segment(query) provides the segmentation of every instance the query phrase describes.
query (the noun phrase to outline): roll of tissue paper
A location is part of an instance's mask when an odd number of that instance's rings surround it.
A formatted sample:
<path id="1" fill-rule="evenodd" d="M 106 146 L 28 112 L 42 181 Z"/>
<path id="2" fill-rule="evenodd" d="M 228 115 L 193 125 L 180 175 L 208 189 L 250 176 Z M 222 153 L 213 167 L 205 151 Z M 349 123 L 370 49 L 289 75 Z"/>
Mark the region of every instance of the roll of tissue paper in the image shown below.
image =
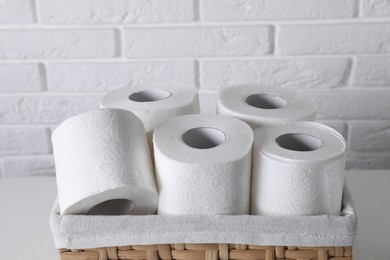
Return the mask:
<path id="1" fill-rule="evenodd" d="M 100 107 L 105 108 L 115 108 L 124 109 L 132 112 L 142 120 L 144 124 L 150 146 L 152 137 L 153 131 L 157 125 L 168 118 L 181 115 L 194 114 L 199 114 L 199 106 L 198 93 L 196 88 L 191 86 L 171 85 L 151 85 L 149 86 L 132 86 L 119 88 L 105 95 L 100 102 Z"/>
<path id="2" fill-rule="evenodd" d="M 242 120 L 250 125 L 254 130 L 262 126 L 275 125 L 288 122 L 299 121 L 314 121 L 316 109 L 316 105 L 313 99 L 300 93 L 295 90 L 275 86 L 247 85 L 240 85 L 227 88 L 221 91 L 217 103 L 217 110 L 219 114 L 232 116 Z"/>
<path id="3" fill-rule="evenodd" d="M 253 152 L 252 189 L 251 200 L 251 213 L 258 215 L 319 215 L 323 214 L 340 215 L 344 178 L 346 145 L 343 137 L 333 129 L 322 124 L 311 122 L 294 122 L 283 125 L 259 128 L 255 133 Z"/>
<path id="4" fill-rule="evenodd" d="M 72 214 L 82 214 L 99 215 L 154 214 L 157 209 L 158 197 L 149 150 L 142 122 L 132 113 L 124 110 L 114 109 L 102 109 L 81 114 L 65 121 L 55 129 L 52 135 L 53 150 L 55 162 L 60 210 L 61 215 Z"/>
<path id="5" fill-rule="evenodd" d="M 154 146 L 155 168 L 159 193 L 159 199 L 158 214 L 249 214 L 249 209 L 251 165 L 251 153 L 253 137 L 253 131 L 248 125 L 241 121 L 230 117 L 213 115 L 188 115 L 169 119 L 158 126 L 154 132 Z"/>

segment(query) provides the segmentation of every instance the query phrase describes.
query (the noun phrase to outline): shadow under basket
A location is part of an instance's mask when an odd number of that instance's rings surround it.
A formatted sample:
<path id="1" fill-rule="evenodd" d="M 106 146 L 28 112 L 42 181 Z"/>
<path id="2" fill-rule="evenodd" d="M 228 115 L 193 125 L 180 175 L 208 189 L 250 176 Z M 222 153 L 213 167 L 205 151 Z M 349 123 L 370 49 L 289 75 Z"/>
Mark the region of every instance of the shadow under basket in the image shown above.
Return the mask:
<path id="1" fill-rule="evenodd" d="M 127 215 L 117 216 L 60 215 L 57 201 L 54 206 L 50 218 L 50 224 L 55 244 L 59 251 L 61 260 L 84 260 L 135 259 L 192 259 L 264 259 L 268 260 L 281 259 L 317 259 L 348 260 L 352 259 L 352 246 L 356 233 L 357 221 L 351 199 L 348 192 L 344 189 L 343 208 L 340 216 L 321 215 L 317 216 L 282 216 L 224 215 L 190 215 L 172 216 L 158 215 L 136 216 Z"/>

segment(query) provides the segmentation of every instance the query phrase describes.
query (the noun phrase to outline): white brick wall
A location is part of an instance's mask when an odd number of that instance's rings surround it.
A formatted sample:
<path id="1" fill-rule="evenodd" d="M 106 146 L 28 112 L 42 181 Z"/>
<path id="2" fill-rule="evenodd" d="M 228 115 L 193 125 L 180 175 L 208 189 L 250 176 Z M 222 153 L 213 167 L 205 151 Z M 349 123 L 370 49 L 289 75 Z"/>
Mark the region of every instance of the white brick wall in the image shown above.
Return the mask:
<path id="1" fill-rule="evenodd" d="M 2 163 L 2 177 L 14 177 L 18 176 L 22 177 L 37 176 L 50 176 L 55 175 L 54 162 L 52 156 L 30 156 L 26 157 L 7 157 L 3 158 Z"/>
<path id="2" fill-rule="evenodd" d="M 36 21 L 35 16 L 35 12 L 33 4 L 33 1 L 29 0 L 2 0 L 0 3 L 1 4 L 0 11 L 0 24 L 15 24 L 32 23 Z"/>
<path id="3" fill-rule="evenodd" d="M 1 145 L 0 150 L 0 156 L 17 155 L 26 155 L 45 154 L 49 154 L 52 150 L 49 136 L 50 132 L 49 128 L 43 127 L 4 127 L 4 126 L 0 128 L 0 141 Z"/>
<path id="4" fill-rule="evenodd" d="M 205 60 L 201 62 L 200 66 L 201 76 L 200 80 L 202 89 L 209 90 L 218 90 L 227 86 L 250 83 L 255 83 L 267 85 L 278 85 L 288 87 L 313 88 L 328 88 L 341 86 L 345 84 L 346 79 L 345 75 L 349 73 L 350 67 L 350 61 L 347 59 L 282 59 L 270 59 L 266 60 L 253 60 L 249 61 L 241 60 L 237 61 L 235 60 L 217 61 Z"/>
<path id="5" fill-rule="evenodd" d="M 360 57 L 356 60 L 355 67 L 355 72 L 352 79 L 355 86 L 384 86 L 382 87 L 390 86 L 390 57 Z"/>
<path id="6" fill-rule="evenodd" d="M 389 0 L 361 0 L 363 4 L 363 8 L 362 12 L 365 16 L 376 17 L 385 17 L 390 15 L 390 4 Z"/>
<path id="7" fill-rule="evenodd" d="M 113 58 L 117 56 L 117 31 L 113 29 L 57 29 L 5 30 L 0 30 L 0 59 L 49 59 L 88 58 Z"/>
<path id="8" fill-rule="evenodd" d="M 163 28 L 151 28 L 129 29 L 124 29 L 124 49 L 125 55 L 129 58 L 149 58 L 172 57 L 186 57 L 243 56 L 260 56 L 269 53 L 270 49 L 270 32 L 271 28 L 267 26 L 236 26 L 228 27 L 213 26 L 209 27 Z"/>
<path id="9" fill-rule="evenodd" d="M 41 65 L 36 63 L 32 64 L 25 64 L 21 63 L 17 64 L 10 64 L 2 63 L 0 66 L 0 78 L 1 86 L 0 90 L 2 93 L 19 92 L 37 92 L 41 91 L 45 88 L 43 70 L 44 69 Z"/>
<path id="10" fill-rule="evenodd" d="M 361 23 L 357 24 L 345 24 L 291 25 L 281 25 L 277 34 L 276 49 L 276 54 L 290 54 L 294 55 L 299 54 L 348 54 L 385 53 L 390 53 L 390 23 L 368 23 L 364 24 Z"/>
<path id="11" fill-rule="evenodd" d="M 0 0 L 0 176 L 33 176 L 54 174 L 50 136 L 51 130 L 63 120 L 73 115 L 98 107 L 98 99 L 103 93 L 118 87 L 139 84 L 165 83 L 195 85 L 201 90 L 200 100 L 203 113 L 215 113 L 217 90 L 236 84 L 255 83 L 301 89 L 315 98 L 319 104 L 318 120 L 337 129 L 348 139 L 348 168 L 390 169 L 390 0 L 226 0 L 163 0 L 83 0 Z"/>
<path id="12" fill-rule="evenodd" d="M 83 95 L 81 96 L 43 95 L 41 96 L 26 96 L 22 97 L 18 96 L 6 96 L 0 97 L 0 124 L 8 125 L 17 124 L 57 124 L 69 117 L 73 115 L 93 109 L 97 109 L 99 106 L 99 96 L 91 96 Z"/>
<path id="13" fill-rule="evenodd" d="M 284 19 L 288 20 L 301 19 L 321 19 L 344 18 L 349 18 L 353 17 L 355 10 L 355 0 L 349 0 L 344 1 L 334 0 L 318 0 L 314 1 L 310 0 L 246 0 L 229 0 L 225 1 L 215 0 L 204 0 L 202 11 L 204 19 L 210 21 L 226 21 L 265 20 Z"/>
<path id="14" fill-rule="evenodd" d="M 350 131 L 349 129 L 351 140 L 349 144 L 349 149 L 357 151 L 372 151 L 370 150 L 379 151 L 390 151 L 390 142 L 387 140 L 390 140 L 390 123 L 379 122 L 374 124 L 351 123 L 350 126 Z"/>
<path id="15" fill-rule="evenodd" d="M 147 1 L 143 0 L 109 0 L 85 0 L 81 1 L 77 0 L 39 0 L 41 17 L 43 23 L 62 24 L 93 24 L 98 23 L 105 24 L 132 23 L 189 22 L 193 20 L 194 14 L 194 5 L 193 1 L 174 0 L 151 0 Z"/>
<path id="16" fill-rule="evenodd" d="M 377 90 L 363 89 L 365 90 L 357 89 L 349 90 L 339 89 L 341 90 L 305 91 L 309 94 L 314 97 L 318 106 L 318 112 L 315 118 L 322 119 L 361 120 L 381 119 L 386 120 L 390 120 L 390 91 L 386 90 Z"/>
<path id="17" fill-rule="evenodd" d="M 195 65 L 193 61 L 182 61 L 160 62 L 152 61 L 154 62 L 115 62 L 69 63 L 51 63 L 47 64 L 47 76 L 49 91 L 58 92 L 71 92 L 75 91 L 84 92 L 90 92 L 99 91 L 106 92 L 113 89 L 129 85 L 137 84 L 170 83 L 193 85 L 196 79 L 195 70 Z M 79 76 L 82 73 L 83 77 Z"/>

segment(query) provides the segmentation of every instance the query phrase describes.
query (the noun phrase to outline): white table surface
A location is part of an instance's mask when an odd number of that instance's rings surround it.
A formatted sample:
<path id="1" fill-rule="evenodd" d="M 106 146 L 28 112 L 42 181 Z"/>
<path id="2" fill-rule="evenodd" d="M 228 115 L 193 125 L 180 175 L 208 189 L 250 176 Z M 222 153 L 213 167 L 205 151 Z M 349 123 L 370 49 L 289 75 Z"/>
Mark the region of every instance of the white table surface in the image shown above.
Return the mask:
<path id="1" fill-rule="evenodd" d="M 32 178 L 0 178 L 0 260 L 49 260 L 58 259 L 57 251 L 54 246 L 48 224 L 49 212 L 56 196 L 55 177 L 36 177 Z M 352 171 L 347 173 L 347 182 L 349 186 L 354 200 L 359 222 L 358 233 L 354 246 L 353 260 L 390 260 L 390 171 Z"/>

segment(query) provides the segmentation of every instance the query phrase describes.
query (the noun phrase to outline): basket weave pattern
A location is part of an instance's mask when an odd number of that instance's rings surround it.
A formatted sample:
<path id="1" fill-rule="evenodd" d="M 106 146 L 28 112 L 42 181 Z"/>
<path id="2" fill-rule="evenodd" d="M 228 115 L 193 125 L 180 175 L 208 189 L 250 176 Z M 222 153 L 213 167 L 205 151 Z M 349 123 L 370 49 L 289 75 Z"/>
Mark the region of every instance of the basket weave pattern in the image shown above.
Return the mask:
<path id="1" fill-rule="evenodd" d="M 63 249 L 59 250 L 60 254 L 62 260 L 110 260 L 129 259 L 166 260 L 170 259 L 193 260 L 201 260 L 234 259 L 285 260 L 352 260 L 352 247 L 295 247 L 273 246 L 262 246 L 234 244 L 161 244 L 159 245 L 146 245 L 132 246 L 112 247 L 82 250 L 77 250 Z"/>

